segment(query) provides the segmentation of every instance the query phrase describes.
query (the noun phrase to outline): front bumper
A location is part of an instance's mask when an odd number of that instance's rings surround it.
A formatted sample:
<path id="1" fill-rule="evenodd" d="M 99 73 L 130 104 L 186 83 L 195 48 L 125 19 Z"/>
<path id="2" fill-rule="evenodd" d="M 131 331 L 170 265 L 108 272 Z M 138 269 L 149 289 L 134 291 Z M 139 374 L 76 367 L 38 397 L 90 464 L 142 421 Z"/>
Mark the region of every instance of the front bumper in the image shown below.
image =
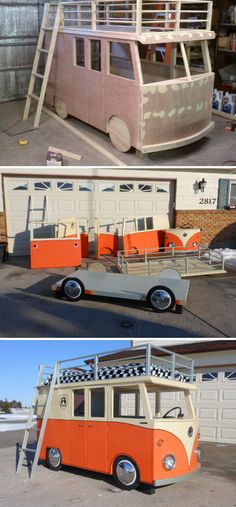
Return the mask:
<path id="1" fill-rule="evenodd" d="M 169 485 L 175 483 L 180 482 L 183 480 L 189 479 L 197 473 L 199 472 L 201 466 L 202 465 L 198 464 L 197 468 L 192 472 L 179 476 L 167 479 L 156 480 L 151 484 L 156 487 L 161 486 Z"/>
<path id="2" fill-rule="evenodd" d="M 207 127 L 193 135 L 177 140 L 158 144 L 152 145 L 141 146 L 140 148 L 140 152 L 143 153 L 152 153 L 156 152 L 163 151 L 188 145 L 197 141 L 201 139 L 207 135 L 211 132 L 215 125 L 215 122 L 211 121 Z"/>

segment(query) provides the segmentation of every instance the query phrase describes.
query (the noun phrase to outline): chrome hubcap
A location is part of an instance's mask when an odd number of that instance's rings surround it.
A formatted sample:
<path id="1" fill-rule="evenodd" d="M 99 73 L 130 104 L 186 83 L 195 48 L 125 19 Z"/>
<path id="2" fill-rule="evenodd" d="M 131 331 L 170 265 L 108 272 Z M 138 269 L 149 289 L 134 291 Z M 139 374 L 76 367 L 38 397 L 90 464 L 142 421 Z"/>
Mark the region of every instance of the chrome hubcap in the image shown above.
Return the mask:
<path id="1" fill-rule="evenodd" d="M 56 448 L 50 448 L 48 452 L 48 459 L 51 465 L 55 467 L 59 466 L 61 461 L 60 451 Z"/>
<path id="2" fill-rule="evenodd" d="M 66 296 L 72 299 L 79 297 L 81 294 L 81 287 L 79 283 L 74 280 L 69 280 L 65 283 L 64 288 L 64 292 Z"/>
<path id="3" fill-rule="evenodd" d="M 137 477 L 136 469 L 135 468 L 133 464 L 127 460 L 121 460 L 117 465 L 116 469 L 116 473 L 119 480 L 122 484 L 128 486 L 132 485 L 135 481 Z"/>
<path id="4" fill-rule="evenodd" d="M 164 310 L 168 308 L 171 304 L 171 298 L 170 294 L 166 291 L 162 289 L 156 289 L 151 295 L 151 302 L 153 306 L 160 310 Z"/>

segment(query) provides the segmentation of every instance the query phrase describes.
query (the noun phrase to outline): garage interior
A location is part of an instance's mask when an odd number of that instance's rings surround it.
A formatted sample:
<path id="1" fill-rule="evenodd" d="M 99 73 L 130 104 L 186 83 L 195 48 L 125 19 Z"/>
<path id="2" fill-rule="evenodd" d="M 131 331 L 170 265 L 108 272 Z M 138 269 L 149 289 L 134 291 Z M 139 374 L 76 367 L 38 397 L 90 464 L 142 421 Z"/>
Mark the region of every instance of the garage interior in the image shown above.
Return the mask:
<path id="1" fill-rule="evenodd" d="M 227 113 L 214 110 L 213 119 L 215 127 L 206 137 L 190 145 L 170 150 L 147 154 L 142 157 L 132 148 L 128 153 L 122 153 L 112 146 L 108 135 L 85 123 L 71 116 L 65 120 L 70 129 L 65 128 L 53 116 L 49 116 L 43 111 L 39 127 L 33 130 L 33 116 L 22 122 L 23 113 L 36 45 L 41 23 L 44 4 L 44 0 L 31 0 L 27 3 L 22 0 L 11 2 L 0 0 L 1 22 L 2 27 L 0 45 L 0 140 L 1 144 L 0 161 L 1 165 L 11 166 L 16 164 L 20 165 L 39 166 L 46 165 L 47 153 L 50 146 L 77 154 L 81 159 L 74 159 L 64 155 L 63 160 L 63 165 L 90 166 L 102 165 L 153 166 L 157 165 L 166 166 L 188 166 L 235 165 L 235 133 L 234 128 L 235 112 Z M 215 87 L 225 93 L 233 93 L 234 86 L 222 81 L 221 69 L 235 64 L 235 51 L 232 46 L 235 32 L 235 25 L 228 20 L 230 5 L 229 1 L 222 20 L 222 10 L 224 6 L 221 0 L 213 1 L 213 19 L 211 29 L 215 31 L 217 35 L 216 40 L 209 43 L 212 63 L 216 76 Z M 18 143 L 23 138 L 27 143 Z"/>

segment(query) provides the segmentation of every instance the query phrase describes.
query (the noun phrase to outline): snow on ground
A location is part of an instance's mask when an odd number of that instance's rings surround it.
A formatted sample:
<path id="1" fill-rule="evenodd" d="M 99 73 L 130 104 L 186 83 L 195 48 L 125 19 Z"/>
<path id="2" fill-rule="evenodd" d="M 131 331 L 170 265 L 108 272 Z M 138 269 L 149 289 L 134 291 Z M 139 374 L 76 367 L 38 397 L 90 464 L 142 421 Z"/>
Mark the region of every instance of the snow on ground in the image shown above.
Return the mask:
<path id="1" fill-rule="evenodd" d="M 215 255 L 216 253 L 215 258 L 220 254 L 223 256 L 225 263 L 225 269 L 232 271 L 236 271 L 236 249 L 231 249 L 227 248 L 225 249 L 219 248 L 221 249 L 217 249 L 211 250 L 211 257 L 214 258 L 214 253 Z"/>
<path id="2" fill-rule="evenodd" d="M 13 414 L 4 414 L 0 413 L 0 432 L 12 431 L 21 430 L 25 430 L 28 418 L 28 414 L 23 415 Z M 35 421 L 32 425 L 33 426 L 35 425 Z M 34 419 L 36 419 L 36 416 L 34 416 Z"/>

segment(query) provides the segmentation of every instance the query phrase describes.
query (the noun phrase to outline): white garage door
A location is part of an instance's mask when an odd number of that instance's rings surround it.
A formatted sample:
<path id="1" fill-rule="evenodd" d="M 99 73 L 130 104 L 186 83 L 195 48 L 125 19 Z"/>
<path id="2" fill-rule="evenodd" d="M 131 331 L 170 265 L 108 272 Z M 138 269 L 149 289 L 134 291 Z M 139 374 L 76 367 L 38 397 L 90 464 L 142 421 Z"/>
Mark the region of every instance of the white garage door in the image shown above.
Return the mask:
<path id="1" fill-rule="evenodd" d="M 119 221 L 124 217 L 165 215 L 169 216 L 169 224 L 173 224 L 174 181 L 121 181 L 89 180 L 70 178 L 44 178 L 4 177 L 4 189 L 6 208 L 6 216 L 9 247 L 9 252 L 18 255 L 27 255 L 29 251 L 29 220 L 41 220 L 43 215 L 43 209 L 47 200 L 48 221 L 55 222 L 58 218 L 79 217 L 81 223 L 89 218 L 92 222 L 95 216 L 103 220 Z M 30 211 L 30 199 L 32 199 L 34 208 L 38 208 L 33 217 Z"/>
<path id="2" fill-rule="evenodd" d="M 206 441 L 230 443 L 236 444 L 236 371 L 227 371 L 223 372 L 212 372 L 196 375 L 196 383 L 199 389 L 194 393 L 193 398 L 196 413 L 200 421 L 200 428 L 201 440 Z M 167 409 L 177 405 L 180 398 L 179 393 L 169 393 L 163 404 Z"/>

